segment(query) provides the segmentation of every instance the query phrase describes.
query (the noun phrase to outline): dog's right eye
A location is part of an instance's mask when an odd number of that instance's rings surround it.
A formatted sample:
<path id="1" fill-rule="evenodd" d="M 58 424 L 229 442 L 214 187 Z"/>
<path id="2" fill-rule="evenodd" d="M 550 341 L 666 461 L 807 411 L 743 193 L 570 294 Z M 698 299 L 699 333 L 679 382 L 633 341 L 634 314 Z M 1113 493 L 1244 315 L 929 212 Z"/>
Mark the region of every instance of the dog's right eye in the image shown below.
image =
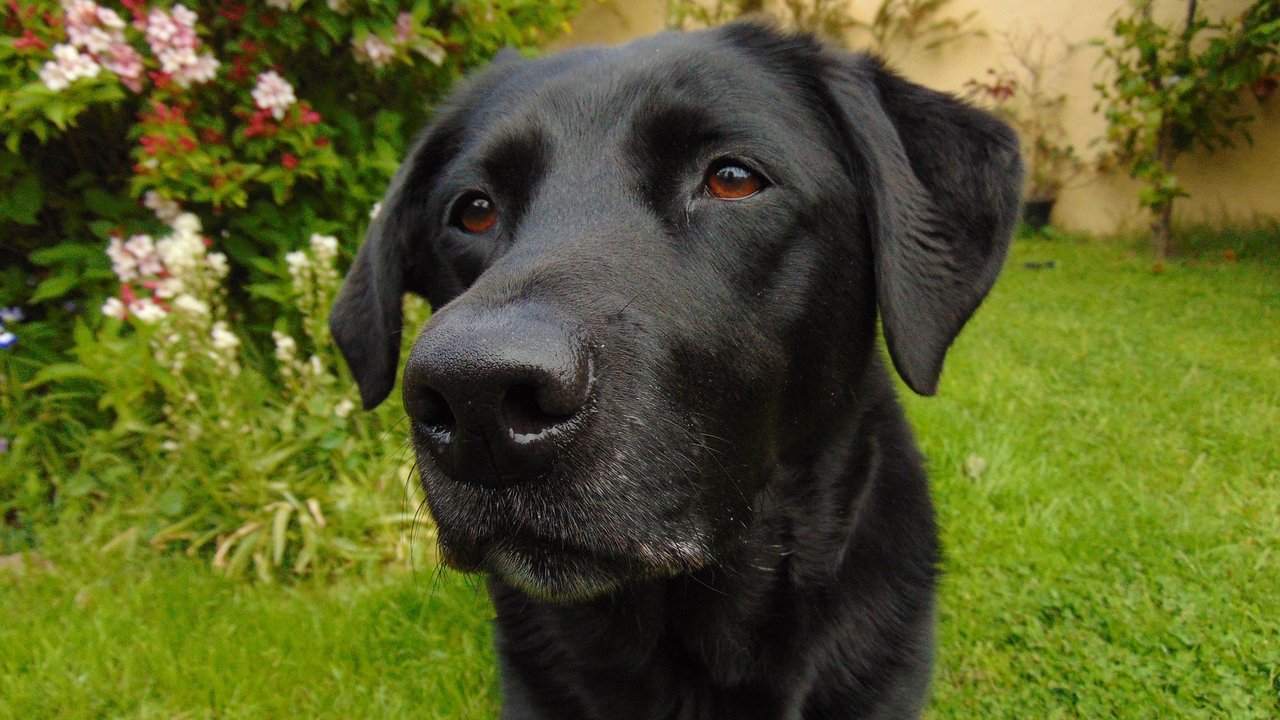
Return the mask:
<path id="1" fill-rule="evenodd" d="M 494 202 L 488 195 L 481 192 L 472 192 L 461 197 L 455 205 L 453 210 L 451 224 L 471 234 L 481 234 L 487 232 L 496 225 L 498 217 Z"/>
<path id="2" fill-rule="evenodd" d="M 721 200 L 740 200 L 754 195 L 767 185 L 760 175 L 734 161 L 726 160 L 713 165 L 705 178 L 705 191 L 712 196 Z"/>

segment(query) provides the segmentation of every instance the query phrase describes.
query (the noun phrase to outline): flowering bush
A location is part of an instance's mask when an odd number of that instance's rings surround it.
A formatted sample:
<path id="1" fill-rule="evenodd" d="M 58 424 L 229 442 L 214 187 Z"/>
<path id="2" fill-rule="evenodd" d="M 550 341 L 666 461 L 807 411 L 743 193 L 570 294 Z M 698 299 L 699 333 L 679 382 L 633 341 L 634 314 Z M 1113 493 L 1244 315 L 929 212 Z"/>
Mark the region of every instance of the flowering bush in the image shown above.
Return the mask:
<path id="1" fill-rule="evenodd" d="M 0 305 L 6 312 L 0 328 L 0 546 L 13 528 L 28 528 L 69 511 L 100 511 L 104 533 L 121 526 L 156 545 L 206 549 L 219 565 L 268 577 L 283 567 L 312 572 L 338 558 L 404 556 L 402 497 L 389 501 L 375 493 L 399 463 L 382 447 L 399 410 L 355 415 L 352 388 L 330 346 L 324 322 L 342 258 L 349 255 L 415 129 L 453 80 L 503 47 L 532 48 L 565 28 L 577 1 L 484 0 L 377 2 L 355 0 L 180 3 L 9 0 L 0 12 L 0 229 Z"/>

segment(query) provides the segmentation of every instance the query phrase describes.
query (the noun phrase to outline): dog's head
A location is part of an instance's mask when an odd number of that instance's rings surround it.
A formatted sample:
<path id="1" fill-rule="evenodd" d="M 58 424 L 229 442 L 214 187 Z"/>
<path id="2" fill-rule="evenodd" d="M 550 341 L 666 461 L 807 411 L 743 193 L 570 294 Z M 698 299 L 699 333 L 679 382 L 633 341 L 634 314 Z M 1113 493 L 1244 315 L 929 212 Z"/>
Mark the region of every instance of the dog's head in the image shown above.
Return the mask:
<path id="1" fill-rule="evenodd" d="M 330 325 L 370 408 L 383 400 L 395 384 L 405 291 L 425 296 L 437 311 L 421 330 L 404 370 L 403 392 L 421 475 L 447 562 L 464 569 L 488 571 L 533 594 L 554 598 L 587 598 L 636 579 L 674 576 L 712 563 L 739 539 L 768 480 L 813 458 L 846 421 L 874 352 L 877 311 L 894 366 L 917 393 L 934 392 L 946 349 L 991 286 L 1001 265 L 1018 202 L 1021 168 L 1014 135 L 996 120 L 945 95 L 908 83 L 866 56 L 830 52 L 808 39 L 739 24 L 697 34 L 667 34 L 615 48 L 577 50 L 537 61 L 505 55 L 459 90 L 417 141 L 392 183 L 335 306 Z"/>

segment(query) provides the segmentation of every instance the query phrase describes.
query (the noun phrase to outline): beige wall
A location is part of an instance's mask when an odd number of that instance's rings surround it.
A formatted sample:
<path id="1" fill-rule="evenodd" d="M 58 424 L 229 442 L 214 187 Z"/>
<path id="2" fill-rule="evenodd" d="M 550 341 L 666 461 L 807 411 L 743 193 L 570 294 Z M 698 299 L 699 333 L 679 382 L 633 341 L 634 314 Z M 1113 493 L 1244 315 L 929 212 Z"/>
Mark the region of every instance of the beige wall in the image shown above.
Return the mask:
<path id="1" fill-rule="evenodd" d="M 1088 155 L 1091 141 L 1102 133 L 1104 120 L 1092 110 L 1097 95 L 1092 85 L 1102 78 L 1095 64 L 1100 50 L 1087 45 L 1089 40 L 1106 35 L 1111 14 L 1127 6 L 1126 0 L 985 0 L 954 0 L 949 13 L 958 16 L 976 10 L 975 25 L 985 31 L 985 36 L 966 38 L 935 52 L 916 51 L 894 61 L 900 70 L 917 82 L 943 90 L 959 91 L 968 79 L 983 75 L 988 67 L 999 64 L 1006 47 L 1003 34 L 1044 30 L 1078 46 L 1057 71 L 1056 80 L 1068 97 L 1063 120 L 1072 143 Z M 1182 158 L 1175 169 L 1193 197 L 1179 200 L 1176 209 L 1179 222 L 1250 222 L 1261 216 L 1280 219 L 1280 96 L 1273 96 L 1265 104 L 1251 129 L 1256 143 L 1209 155 L 1197 154 Z M 1137 205 L 1135 185 L 1127 178 L 1087 176 L 1064 191 L 1055 212 L 1055 223 L 1066 227 L 1101 232 L 1142 229 L 1148 221 Z M 575 23 L 575 31 L 563 44 L 613 43 L 663 30 L 665 0 L 587 0 L 587 8 Z M 1200 3 L 1202 13 L 1236 12 L 1248 3 L 1244 0 L 1212 0 Z M 855 11 L 867 12 L 878 3 L 869 0 L 854 3 Z M 1164 1 L 1170 11 L 1182 4 Z"/>

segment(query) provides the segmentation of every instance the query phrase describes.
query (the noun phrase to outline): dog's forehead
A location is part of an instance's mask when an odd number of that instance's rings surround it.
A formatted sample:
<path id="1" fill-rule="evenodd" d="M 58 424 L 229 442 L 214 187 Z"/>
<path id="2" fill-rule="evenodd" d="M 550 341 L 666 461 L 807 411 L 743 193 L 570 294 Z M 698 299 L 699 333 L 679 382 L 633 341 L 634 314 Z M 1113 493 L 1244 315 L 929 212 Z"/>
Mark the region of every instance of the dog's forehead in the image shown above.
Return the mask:
<path id="1" fill-rule="evenodd" d="M 529 62 L 505 81 L 491 113 L 489 127 L 501 132 L 533 127 L 570 142 L 634 134 L 646 117 L 666 112 L 695 111 L 707 117 L 776 134 L 802 132 L 808 119 L 803 107 L 801 81 L 791 70 L 711 33 L 668 33 L 619 46 L 583 49 Z"/>

